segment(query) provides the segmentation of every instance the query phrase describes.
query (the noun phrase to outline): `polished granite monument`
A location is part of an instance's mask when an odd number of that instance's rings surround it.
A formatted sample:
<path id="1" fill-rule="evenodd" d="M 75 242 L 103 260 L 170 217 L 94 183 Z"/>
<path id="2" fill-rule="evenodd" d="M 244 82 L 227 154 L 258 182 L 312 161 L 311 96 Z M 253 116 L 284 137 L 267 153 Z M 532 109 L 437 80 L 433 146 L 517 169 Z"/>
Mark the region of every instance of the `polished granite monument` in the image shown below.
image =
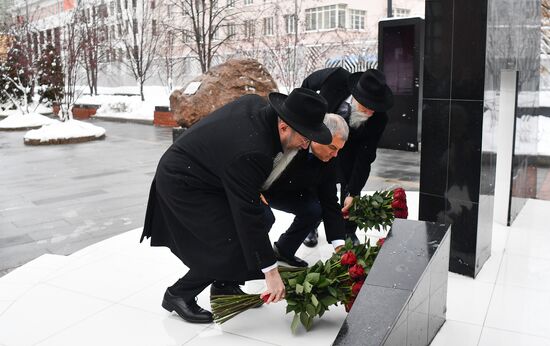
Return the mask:
<path id="1" fill-rule="evenodd" d="M 352 308 L 341 328 L 333 344 L 338 345 L 429 345 L 445 321 L 449 256 L 450 248 L 450 227 L 443 224 L 428 222 L 396 219 Z"/>
<path id="2" fill-rule="evenodd" d="M 494 134 L 498 125 L 500 74 L 503 69 L 519 71 L 518 106 L 532 110 L 537 100 L 540 42 L 540 0 L 427 0 L 425 10 L 425 37 L 420 186 L 419 219 L 452 225 L 450 268 L 452 272 L 475 277 L 491 254 L 496 165 L 495 138 Z M 512 169 L 513 187 L 510 199 L 512 220 L 523 205 L 532 187 L 533 175 L 532 158 L 520 153 L 515 149 Z M 536 128 L 528 128 L 522 136 L 536 136 Z M 517 112 L 516 117 L 523 117 L 522 112 Z"/>

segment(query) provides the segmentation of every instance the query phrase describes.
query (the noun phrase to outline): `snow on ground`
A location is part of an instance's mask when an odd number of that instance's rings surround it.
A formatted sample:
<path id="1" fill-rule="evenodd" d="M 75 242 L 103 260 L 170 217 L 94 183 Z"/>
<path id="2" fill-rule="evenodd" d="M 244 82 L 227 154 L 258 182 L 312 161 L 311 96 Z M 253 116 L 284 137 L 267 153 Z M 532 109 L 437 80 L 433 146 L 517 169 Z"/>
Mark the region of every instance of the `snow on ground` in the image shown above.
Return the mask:
<path id="1" fill-rule="evenodd" d="M 0 129 L 14 129 L 21 128 L 38 127 L 44 125 L 49 124 L 56 121 L 52 119 L 37 113 L 32 113 L 23 115 L 18 111 L 6 111 L 12 114 L 9 115 L 4 119 L 0 121 Z"/>
<path id="2" fill-rule="evenodd" d="M 143 120 L 153 120 L 155 106 L 169 106 L 169 93 L 166 88 L 157 86 L 157 87 L 152 86 L 150 87 L 145 87 L 144 91 L 145 101 L 141 101 L 139 94 L 139 89 L 136 87 L 126 87 L 108 88 L 102 87 L 98 88 L 99 95 L 96 96 L 84 95 L 79 98 L 77 104 L 87 104 L 100 105 L 96 113 L 95 117 L 102 117 Z"/>
<path id="3" fill-rule="evenodd" d="M 26 140 L 40 140 L 41 142 L 45 142 L 57 139 L 82 138 L 83 137 L 100 137 L 105 135 L 105 129 L 101 127 L 88 123 L 72 119 L 64 122 L 56 121 L 39 129 L 28 131 L 23 138 Z"/>

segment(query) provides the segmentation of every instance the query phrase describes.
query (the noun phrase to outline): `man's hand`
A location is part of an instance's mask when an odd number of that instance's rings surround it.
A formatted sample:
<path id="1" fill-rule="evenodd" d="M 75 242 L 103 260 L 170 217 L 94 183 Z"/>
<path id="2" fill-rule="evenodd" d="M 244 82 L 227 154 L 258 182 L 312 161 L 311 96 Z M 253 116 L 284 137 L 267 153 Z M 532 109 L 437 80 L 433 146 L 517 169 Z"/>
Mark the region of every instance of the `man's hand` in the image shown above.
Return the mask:
<path id="1" fill-rule="evenodd" d="M 266 304 L 272 303 L 271 302 L 275 303 L 283 299 L 285 295 L 285 287 L 277 268 L 275 268 L 264 274 L 267 286 L 267 290 L 260 295 Z M 267 300 L 263 298 L 267 296 Z"/>
<path id="2" fill-rule="evenodd" d="M 344 205 L 341 211 L 344 219 L 349 219 L 349 210 L 353 203 L 353 197 L 351 196 L 347 196 L 344 201 Z"/>
<path id="3" fill-rule="evenodd" d="M 337 246 L 335 249 L 335 253 L 339 253 L 344 247 L 344 245 L 339 245 L 341 246 Z"/>
<path id="4" fill-rule="evenodd" d="M 260 198 L 261 202 L 262 202 L 267 206 L 269 205 L 266 199 L 263 195 L 263 194 L 260 193 Z"/>

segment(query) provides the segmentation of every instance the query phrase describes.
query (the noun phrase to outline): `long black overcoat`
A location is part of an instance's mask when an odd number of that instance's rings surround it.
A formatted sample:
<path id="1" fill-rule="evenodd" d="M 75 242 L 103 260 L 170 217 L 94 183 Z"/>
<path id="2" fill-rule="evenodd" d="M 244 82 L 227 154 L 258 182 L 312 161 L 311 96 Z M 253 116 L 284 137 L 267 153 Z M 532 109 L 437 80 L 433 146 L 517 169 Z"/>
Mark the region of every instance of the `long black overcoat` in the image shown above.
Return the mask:
<path id="1" fill-rule="evenodd" d="M 268 235 L 273 220 L 266 218 L 259 196 L 260 188 L 272 169 L 274 155 L 282 150 L 277 127 L 277 116 L 264 99 L 256 95 L 246 95 L 224 106 L 203 119 L 181 135 L 161 158 L 151 187 L 142 239 L 150 236 L 152 246 L 166 246 L 190 268 L 201 271 L 207 278 L 231 280 L 247 280 L 251 272 L 260 273 L 260 269 L 277 262 Z"/>
<path id="2" fill-rule="evenodd" d="M 369 176 L 372 162 L 376 159 L 376 151 L 381 137 L 388 122 L 388 115 L 384 112 L 377 112 L 358 128 L 350 128 L 350 132 L 349 137 L 345 145 L 339 153 L 337 159 L 339 163 L 340 171 L 341 175 L 339 181 L 344 183 L 346 190 L 353 196 L 359 195 Z M 342 103 L 352 94 L 347 83 L 350 73 L 339 66 L 338 68 L 327 68 L 316 71 L 309 75 L 302 83 L 302 87 L 317 91 L 328 100 L 328 112 L 336 113 L 344 117 L 349 125 L 350 108 L 340 108 Z"/>
<path id="3" fill-rule="evenodd" d="M 338 201 L 336 184 L 337 182 L 337 173 L 336 160 L 332 159 L 328 162 L 324 162 L 320 160 L 306 150 L 300 150 L 286 168 L 265 193 L 267 199 L 274 198 L 280 195 L 284 195 L 290 192 L 294 195 L 298 195 L 302 192 L 312 194 L 317 197 L 321 206 L 322 216 L 326 232 L 328 242 L 339 239 L 344 239 L 345 235 L 344 222 L 341 212 L 341 207 Z"/>

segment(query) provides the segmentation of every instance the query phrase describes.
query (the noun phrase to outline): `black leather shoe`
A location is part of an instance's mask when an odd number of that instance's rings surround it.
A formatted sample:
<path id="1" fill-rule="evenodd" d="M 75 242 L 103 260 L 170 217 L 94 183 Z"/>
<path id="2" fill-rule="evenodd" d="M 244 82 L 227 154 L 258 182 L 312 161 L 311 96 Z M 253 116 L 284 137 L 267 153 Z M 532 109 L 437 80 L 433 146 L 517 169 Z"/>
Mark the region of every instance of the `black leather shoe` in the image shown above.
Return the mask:
<path id="1" fill-rule="evenodd" d="M 352 241 L 353 245 L 353 246 L 357 246 L 361 243 L 360 242 L 356 235 L 354 233 L 352 234 L 346 234 L 346 239 L 350 239 Z"/>
<path id="2" fill-rule="evenodd" d="M 196 303 L 195 298 L 188 302 L 185 302 L 183 298 L 171 294 L 167 288 L 162 303 L 162 307 L 168 311 L 171 312 L 175 311 L 181 318 L 188 322 L 193 323 L 213 323 L 213 318 L 212 313 L 208 311 L 203 309 Z"/>
<path id="3" fill-rule="evenodd" d="M 315 247 L 318 243 L 318 232 L 316 228 L 315 230 L 311 231 L 303 242 L 304 245 L 308 247 Z"/>
<path id="4" fill-rule="evenodd" d="M 290 265 L 296 267 L 307 267 L 308 263 L 305 261 L 296 256 L 288 257 L 281 254 L 278 249 L 276 245 L 274 245 L 274 250 L 276 258 L 279 261 L 285 262 Z"/>

